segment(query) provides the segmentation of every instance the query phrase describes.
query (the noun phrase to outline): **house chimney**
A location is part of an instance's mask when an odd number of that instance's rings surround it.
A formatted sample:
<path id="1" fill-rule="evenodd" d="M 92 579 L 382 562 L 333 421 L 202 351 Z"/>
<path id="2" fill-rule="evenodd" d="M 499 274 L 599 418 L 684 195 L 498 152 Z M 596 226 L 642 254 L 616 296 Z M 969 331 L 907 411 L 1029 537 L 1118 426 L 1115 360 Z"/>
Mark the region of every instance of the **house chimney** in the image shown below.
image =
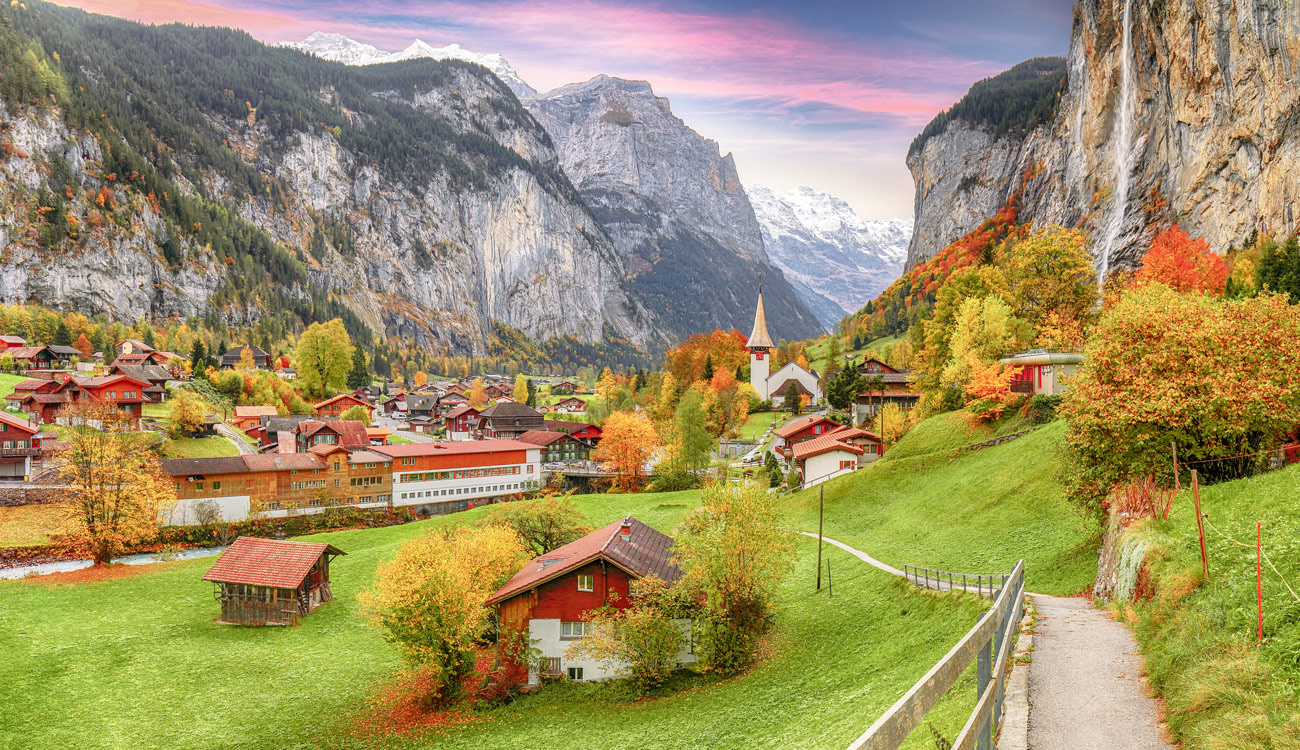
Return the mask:
<path id="1" fill-rule="evenodd" d="M 630 539 L 631 531 L 630 518 L 622 520 L 622 522 L 619 531 L 620 538 L 624 541 L 629 541 Z"/>

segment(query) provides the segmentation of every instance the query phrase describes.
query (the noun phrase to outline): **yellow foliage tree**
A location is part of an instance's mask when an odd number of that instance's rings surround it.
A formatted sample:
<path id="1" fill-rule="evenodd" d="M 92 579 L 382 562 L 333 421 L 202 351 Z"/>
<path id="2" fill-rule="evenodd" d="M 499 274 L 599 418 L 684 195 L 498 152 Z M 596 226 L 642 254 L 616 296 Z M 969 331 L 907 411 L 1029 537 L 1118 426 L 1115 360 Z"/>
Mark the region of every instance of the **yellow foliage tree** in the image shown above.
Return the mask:
<path id="1" fill-rule="evenodd" d="M 176 501 L 175 484 L 162 474 L 156 455 L 146 444 L 139 432 L 130 432 L 132 418 L 110 405 L 98 402 L 82 401 L 63 408 L 62 413 L 71 425 L 67 448 L 58 453 L 57 483 L 64 487 L 58 493 L 68 513 L 67 524 L 73 538 L 87 547 L 96 565 L 107 565 L 114 556 L 153 538 L 162 519 L 170 512 Z"/>
<path id="2" fill-rule="evenodd" d="M 377 567 L 374 585 L 357 596 L 366 617 L 383 631 L 384 639 L 395 645 L 409 664 L 428 669 L 434 679 L 430 692 L 423 697 L 428 707 L 458 695 L 459 682 L 473 667 L 473 648 L 487 634 L 491 611 L 483 605 L 488 597 L 526 563 L 532 555 L 522 538 L 509 526 L 497 524 L 477 528 L 432 531 L 402 544 L 393 560 Z"/>
<path id="3" fill-rule="evenodd" d="M 512 392 L 512 397 L 517 403 L 526 404 L 528 401 L 528 385 L 527 378 L 522 374 L 517 374 Z"/>
<path id="4" fill-rule="evenodd" d="M 176 390 L 172 399 L 172 407 L 170 419 L 173 434 L 185 436 L 194 434 L 203 426 L 205 417 L 209 411 L 209 407 L 198 394 L 186 388 Z"/>
<path id="5" fill-rule="evenodd" d="M 482 409 L 486 407 L 488 402 L 486 388 L 481 377 L 476 377 L 473 381 L 467 396 L 469 407 L 476 409 Z"/>
<path id="6" fill-rule="evenodd" d="M 658 433 L 654 424 L 646 414 L 638 412 L 612 412 L 603 425 L 601 442 L 592 455 L 594 460 L 601 462 L 609 470 L 616 474 L 616 487 L 624 491 L 637 491 L 646 475 L 645 465 L 654 454 L 659 445 Z"/>
<path id="7" fill-rule="evenodd" d="M 420 388 L 424 386 L 428 383 L 428 375 L 422 371 L 417 371 L 414 375 L 412 380 L 416 388 Z"/>

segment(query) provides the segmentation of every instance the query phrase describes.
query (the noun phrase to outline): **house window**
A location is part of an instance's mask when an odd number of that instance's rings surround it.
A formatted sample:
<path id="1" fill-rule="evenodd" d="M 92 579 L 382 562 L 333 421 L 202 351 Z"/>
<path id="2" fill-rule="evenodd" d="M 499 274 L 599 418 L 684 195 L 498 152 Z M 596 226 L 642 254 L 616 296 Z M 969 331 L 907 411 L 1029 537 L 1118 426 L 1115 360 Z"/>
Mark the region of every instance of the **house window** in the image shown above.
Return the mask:
<path id="1" fill-rule="evenodd" d="M 561 638 L 568 639 L 580 638 L 590 633 L 590 624 L 585 622 L 562 622 L 562 627 Z"/>
<path id="2" fill-rule="evenodd" d="M 569 667 L 567 670 L 568 679 L 572 681 L 583 681 L 583 668 L 579 667 Z"/>
<path id="3" fill-rule="evenodd" d="M 195 485 L 195 489 L 198 491 L 202 491 L 204 488 L 204 483 L 202 482 L 196 482 Z"/>
<path id="4" fill-rule="evenodd" d="M 221 488 L 221 482 L 219 481 L 214 481 L 212 485 L 212 489 L 215 490 L 220 490 Z"/>
<path id="5" fill-rule="evenodd" d="M 322 507 L 323 503 L 320 499 L 313 499 L 308 502 L 310 507 Z"/>
<path id="6" fill-rule="evenodd" d="M 589 574 L 577 576 L 577 590 L 581 592 L 592 592 L 594 589 L 594 576 Z"/>

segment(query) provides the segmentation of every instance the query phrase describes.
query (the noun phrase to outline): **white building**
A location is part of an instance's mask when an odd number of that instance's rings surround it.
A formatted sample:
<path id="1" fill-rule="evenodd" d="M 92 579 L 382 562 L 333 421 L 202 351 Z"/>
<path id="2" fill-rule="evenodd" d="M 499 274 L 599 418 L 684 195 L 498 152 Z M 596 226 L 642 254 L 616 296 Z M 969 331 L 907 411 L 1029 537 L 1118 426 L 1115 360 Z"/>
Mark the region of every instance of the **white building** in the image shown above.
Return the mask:
<path id="1" fill-rule="evenodd" d="M 770 399 L 776 405 L 783 405 L 785 393 L 791 383 L 795 383 L 801 393 L 808 396 L 811 403 L 819 403 L 822 399 L 818 375 L 794 362 L 788 363 L 774 373 L 770 372 L 770 354 L 776 348 L 767 330 L 762 296 L 760 287 L 753 329 L 746 345 L 750 353 L 750 382 L 760 399 Z"/>
<path id="2" fill-rule="evenodd" d="M 392 459 L 393 507 L 418 506 L 418 510 L 436 515 L 457 511 L 537 488 L 542 483 L 541 450 L 539 446 L 512 440 L 471 440 L 467 441 L 375 446 L 370 449 Z"/>

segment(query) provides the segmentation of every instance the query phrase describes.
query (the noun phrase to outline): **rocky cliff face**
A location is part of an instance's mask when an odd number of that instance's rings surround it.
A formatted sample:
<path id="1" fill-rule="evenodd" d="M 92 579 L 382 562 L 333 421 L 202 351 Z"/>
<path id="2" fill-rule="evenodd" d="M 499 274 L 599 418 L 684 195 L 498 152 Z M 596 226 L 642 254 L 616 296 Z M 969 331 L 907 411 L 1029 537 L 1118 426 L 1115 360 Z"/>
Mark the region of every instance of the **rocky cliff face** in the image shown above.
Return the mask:
<path id="1" fill-rule="evenodd" d="M 761 226 L 765 247 L 773 262 L 781 268 L 803 300 L 825 326 L 830 329 L 845 316 L 856 311 L 887 288 L 901 274 L 912 232 L 912 219 L 865 221 L 843 200 L 808 187 L 799 187 L 785 193 L 779 193 L 764 185 L 750 185 L 747 190 Z"/>
<path id="2" fill-rule="evenodd" d="M 423 176 L 402 171 L 344 144 L 362 142 L 347 128 L 366 129 L 376 118 L 340 107 L 348 127 L 305 127 L 288 133 L 267 122 L 250 102 L 247 118 L 202 109 L 202 125 L 186 136 L 216 143 L 254 171 L 266 190 L 237 195 L 223 171 L 181 147 L 175 179 L 179 191 L 245 219 L 244 231 L 262 230 L 305 267 L 305 285 L 285 292 L 293 296 L 340 300 L 377 334 L 398 337 L 435 351 L 479 355 L 487 350 L 494 320 L 521 330 L 538 341 L 566 334 L 586 343 L 600 341 L 608 331 L 642 345 L 652 336 L 646 314 L 624 291 L 621 259 L 563 175 L 548 135 L 485 70 L 464 64 L 423 62 L 431 67 L 415 93 L 374 88 L 368 95 L 410 111 L 386 119 L 445 140 L 452 168 L 431 163 Z M 157 203 L 168 196 L 145 197 L 134 175 L 108 174 L 103 139 L 67 129 L 56 106 L 33 107 L 0 102 L 0 299 L 9 304 L 32 302 L 127 320 L 146 316 L 206 314 L 243 324 L 274 312 L 256 301 L 267 289 L 243 289 L 240 304 L 213 309 L 217 292 L 241 279 L 241 260 L 217 257 Z M 115 99 L 148 95 L 137 86 L 118 94 L 88 56 L 81 64 L 85 88 L 100 86 Z M 40 207 L 54 192 L 72 228 L 49 236 L 48 210 Z M 322 102 L 341 102 L 327 71 L 315 96 Z M 195 30 L 194 35 L 235 33 L 215 30 Z"/>
<path id="3" fill-rule="evenodd" d="M 993 211 L 1028 171 L 1021 219 L 1090 229 L 1099 266 L 1133 266 L 1141 259 L 1155 222 L 1174 219 L 1220 252 L 1257 230 L 1275 235 L 1296 232 L 1297 172 L 1300 160 L 1300 6 L 1295 0 L 1260 0 L 1248 4 L 1198 0 L 1175 3 L 1146 3 L 1129 0 L 1082 0 L 1077 7 L 1068 60 L 1068 85 L 1054 119 L 1025 135 L 996 139 L 969 126 L 949 127 L 908 159 L 917 183 L 917 230 L 909 250 L 909 265 L 930 256 Z"/>
<path id="4" fill-rule="evenodd" d="M 703 138 L 673 114 L 666 99 L 655 96 L 648 82 L 623 80 L 602 75 L 580 84 L 568 85 L 524 102 L 553 138 L 564 170 L 615 245 L 631 277 L 630 290 L 669 330 L 679 335 L 718 327 L 745 329 L 751 324 L 758 283 L 762 280 L 769 324 L 778 338 L 796 339 L 817 335 L 822 328 L 781 273 L 768 259 L 759 225 L 730 153 L 722 157 L 716 142 Z"/>

